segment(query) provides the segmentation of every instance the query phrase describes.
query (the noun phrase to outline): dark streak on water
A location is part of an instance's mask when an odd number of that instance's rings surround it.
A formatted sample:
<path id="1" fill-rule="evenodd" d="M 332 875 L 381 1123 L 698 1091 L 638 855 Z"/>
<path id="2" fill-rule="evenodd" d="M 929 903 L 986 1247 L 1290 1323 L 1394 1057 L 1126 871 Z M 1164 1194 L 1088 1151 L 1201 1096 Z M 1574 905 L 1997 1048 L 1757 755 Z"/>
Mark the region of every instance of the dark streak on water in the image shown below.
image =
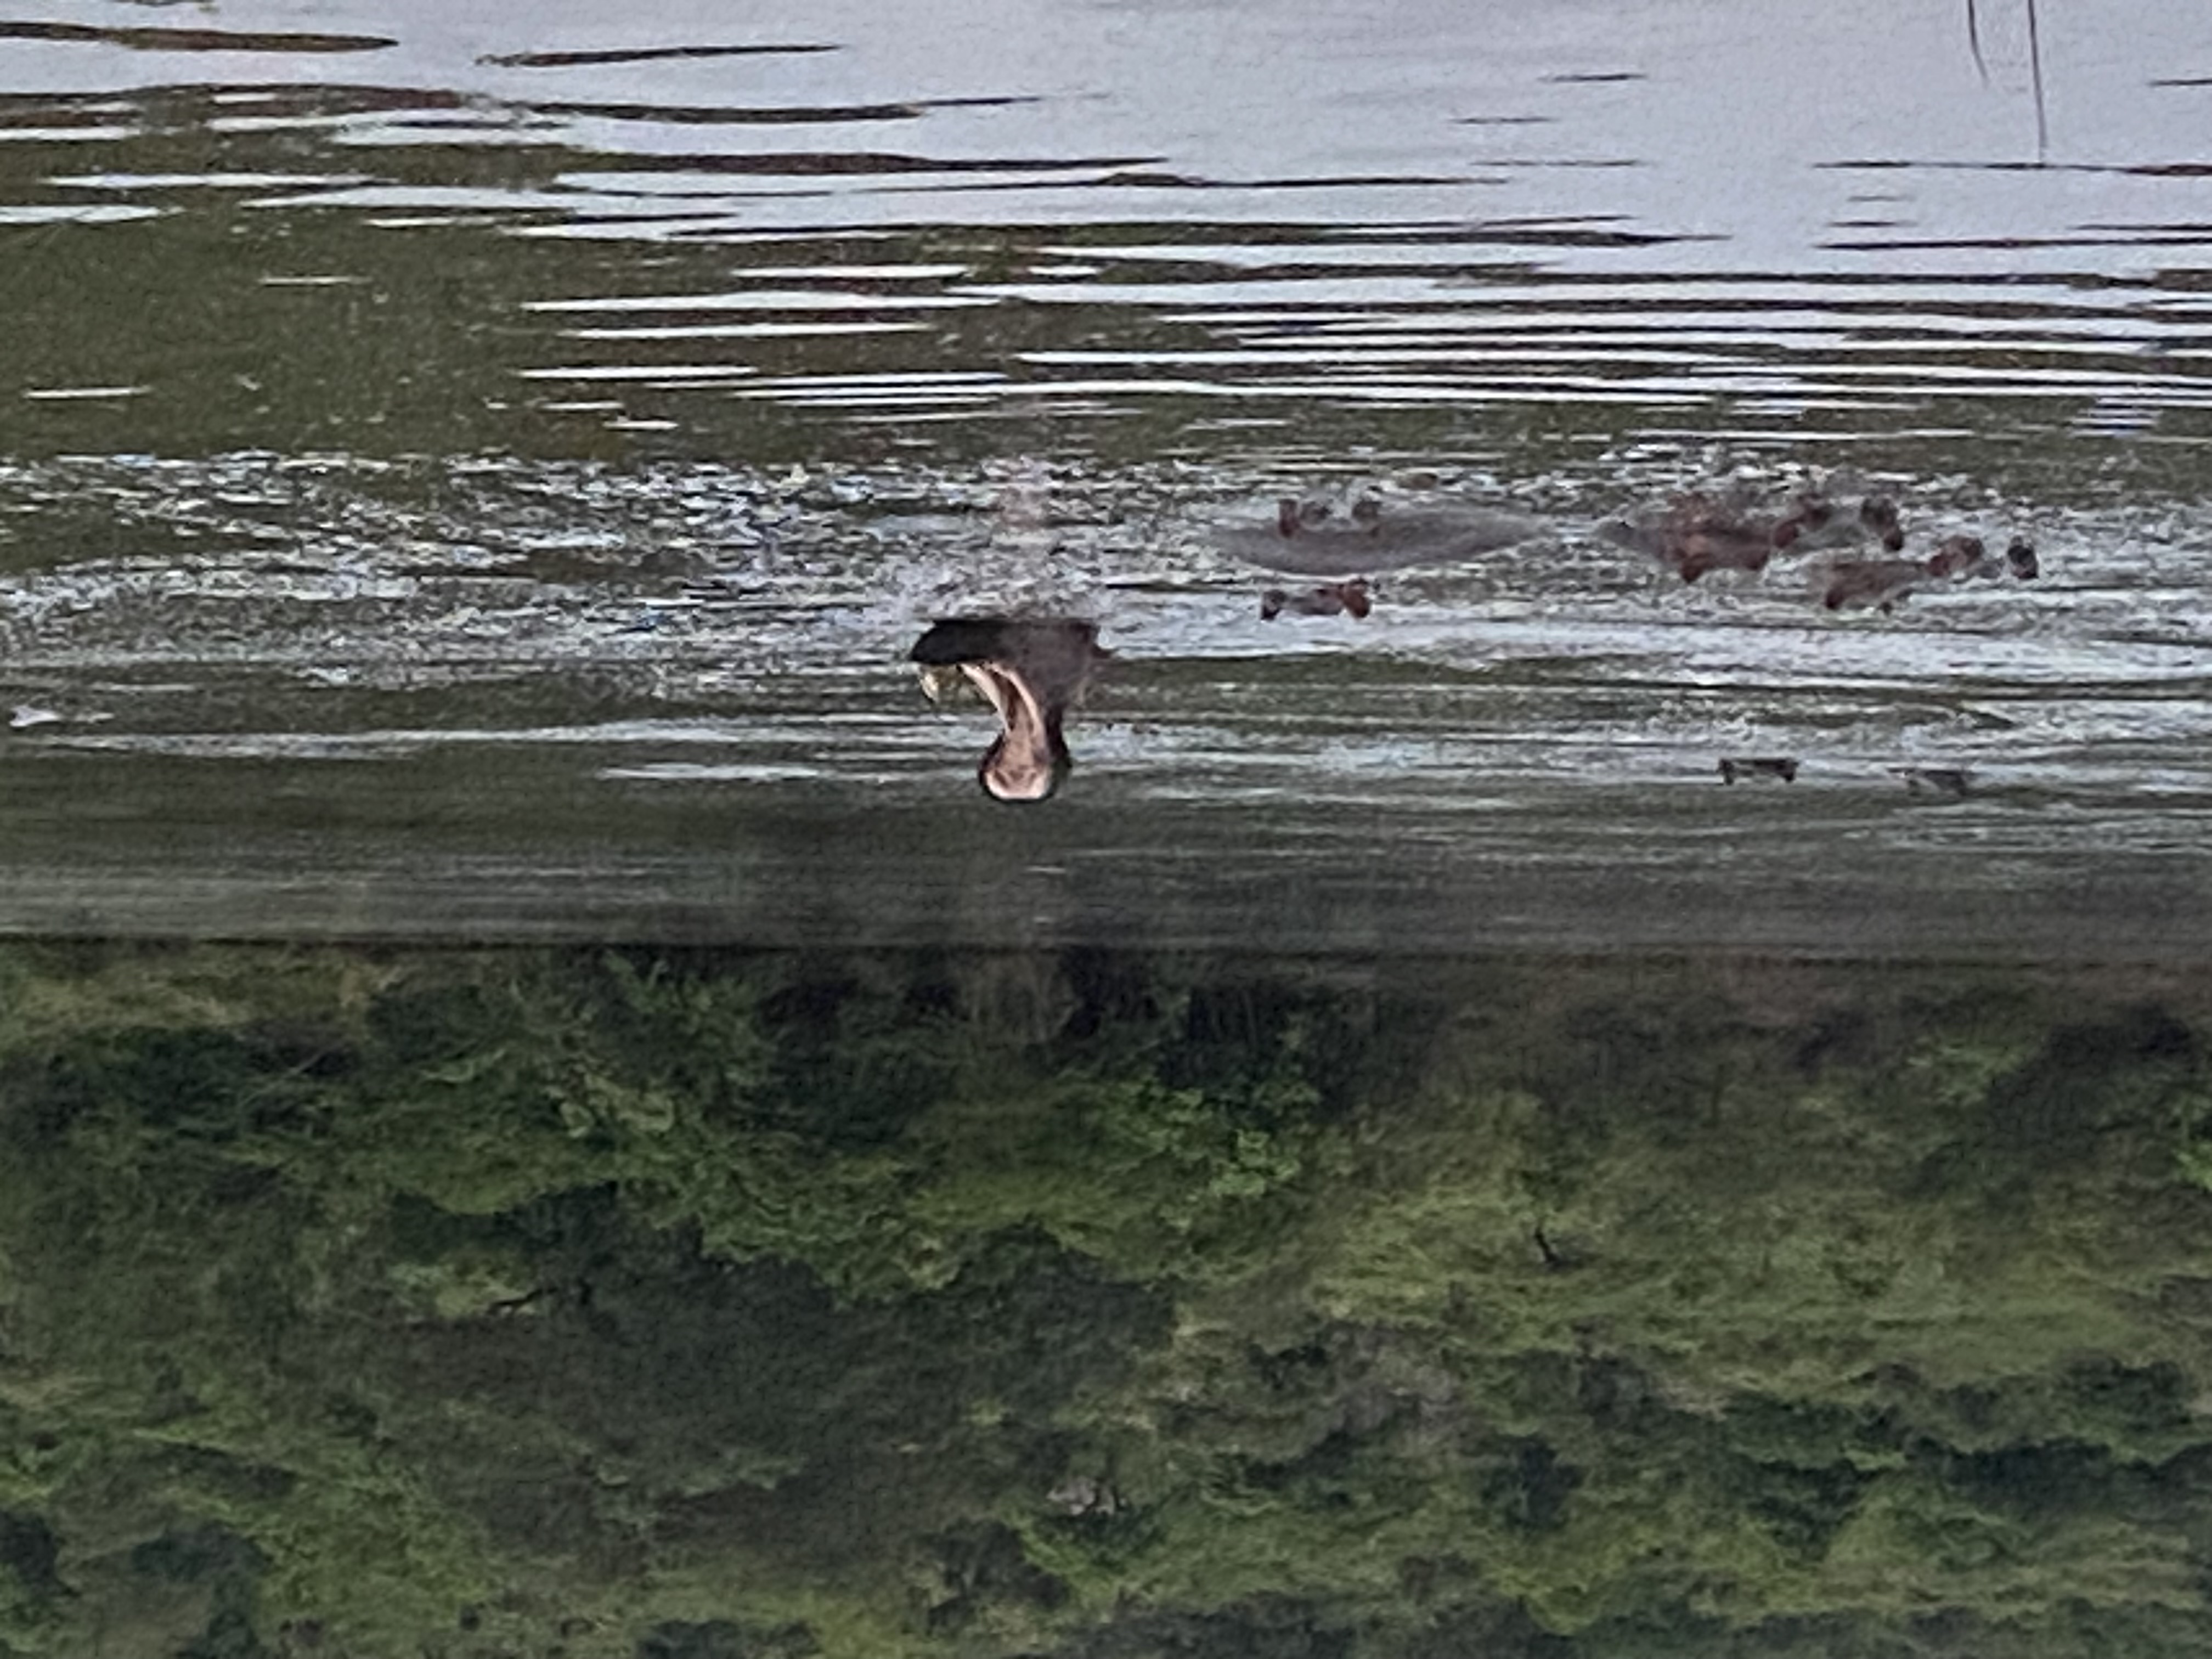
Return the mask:
<path id="1" fill-rule="evenodd" d="M 493 66 L 557 69 L 623 64 L 672 60 L 693 60 L 743 56 L 805 54 L 838 50 L 833 43 L 794 43 L 653 47 L 592 52 L 529 52 L 489 55 L 478 61 Z"/>
<path id="2" fill-rule="evenodd" d="M 398 42 L 384 36 L 228 31 L 224 30 L 106 27 L 51 21 L 0 21 L 0 39 L 99 45 L 144 52 L 337 53 L 376 51 L 396 46 Z"/>

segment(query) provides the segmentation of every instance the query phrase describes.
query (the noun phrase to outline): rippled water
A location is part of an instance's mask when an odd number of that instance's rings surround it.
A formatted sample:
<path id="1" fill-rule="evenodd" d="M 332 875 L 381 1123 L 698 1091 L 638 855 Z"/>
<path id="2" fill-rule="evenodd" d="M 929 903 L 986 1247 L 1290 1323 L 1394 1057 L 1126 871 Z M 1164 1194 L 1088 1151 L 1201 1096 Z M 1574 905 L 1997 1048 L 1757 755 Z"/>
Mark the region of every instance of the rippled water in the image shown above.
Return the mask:
<path id="1" fill-rule="evenodd" d="M 1478 943 L 1745 944 L 1796 948 L 2191 951 L 2211 920 L 2212 662 L 2202 455 L 2212 350 L 2212 40 L 2184 9 L 2052 3 L 2040 22 L 2049 131 L 2040 155 L 2021 8 L 1981 6 L 1982 78 L 1958 7 L 1874 0 L 1784 17 L 1754 3 L 1418 4 L 1364 20 L 1332 7 L 1038 3 L 1024 6 L 548 9 L 36 6 L 1 17 L 0 690 L 15 711 L 0 815 L 0 923 L 33 927 L 1131 940 L 1430 949 Z M 1823 612 L 1798 559 L 1686 587 L 1590 533 L 1606 514 L 1732 478 L 1773 500 L 1841 465 L 1899 497 L 1918 556 L 1950 532 L 2035 538 L 2045 574 L 1917 594 L 1893 616 Z M 1378 577 L 1372 617 L 1259 619 L 1265 575 L 1224 555 L 1210 528 L 1315 483 L 1363 483 L 1532 514 L 1542 532 L 1523 548 Z M 994 608 L 1088 617 L 1118 656 L 1070 722 L 1074 781 L 1045 808 L 999 810 L 973 787 L 988 717 L 933 711 L 902 657 L 929 617 Z M 1722 785 L 1720 757 L 1794 756 L 1795 783 Z M 1908 791 L 1911 768 L 1970 769 L 1964 800 Z"/>

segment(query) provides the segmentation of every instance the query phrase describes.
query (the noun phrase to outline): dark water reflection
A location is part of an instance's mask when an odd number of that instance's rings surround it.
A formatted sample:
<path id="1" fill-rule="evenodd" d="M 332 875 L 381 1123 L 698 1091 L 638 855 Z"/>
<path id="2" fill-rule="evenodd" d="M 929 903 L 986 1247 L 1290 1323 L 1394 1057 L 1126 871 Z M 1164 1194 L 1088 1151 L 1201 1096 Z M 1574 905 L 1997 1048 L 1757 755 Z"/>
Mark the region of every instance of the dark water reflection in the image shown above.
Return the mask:
<path id="1" fill-rule="evenodd" d="M 0 1255 L 8 1262 L 0 1402 L 12 1451 L 0 1522 L 7 1644 L 21 1654 L 921 1655 L 1750 1656 L 2200 1653 L 2212 1433 L 2212 1005 L 2201 976 L 1692 961 L 1454 960 L 1411 966 L 1071 953 L 426 952 L 15 947 L 0 953 Z"/>

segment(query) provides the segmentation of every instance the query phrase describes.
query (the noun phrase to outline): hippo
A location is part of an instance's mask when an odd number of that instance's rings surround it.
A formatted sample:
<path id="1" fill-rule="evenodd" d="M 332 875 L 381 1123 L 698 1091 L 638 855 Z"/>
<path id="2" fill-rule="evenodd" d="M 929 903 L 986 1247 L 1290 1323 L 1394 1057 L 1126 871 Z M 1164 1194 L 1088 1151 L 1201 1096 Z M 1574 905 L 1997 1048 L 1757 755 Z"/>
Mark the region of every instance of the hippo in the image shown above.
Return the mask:
<path id="1" fill-rule="evenodd" d="M 984 617 L 939 620 L 918 639 L 908 654 L 922 671 L 925 690 L 936 698 L 949 683 L 944 671 L 956 671 L 993 708 L 1001 723 L 1000 735 L 988 747 L 978 767 L 978 782 L 994 799 L 1012 804 L 1041 803 L 1056 793 L 1073 765 L 1062 729 L 1066 711 L 1080 696 L 1098 665 L 1110 655 L 1097 646 L 1095 625 L 1073 620 L 1024 621 Z"/>
<path id="2" fill-rule="evenodd" d="M 1349 500 L 1322 495 L 1281 498 L 1261 523 L 1242 515 L 1213 526 L 1211 540 L 1221 550 L 1255 565 L 1290 574 L 1339 579 L 1375 574 L 1419 565 L 1455 562 L 1501 550 L 1537 537 L 1542 527 L 1532 519 L 1476 505 L 1435 499 L 1399 501 L 1364 493 Z"/>
<path id="3" fill-rule="evenodd" d="M 1370 614 L 1371 602 L 1365 581 L 1357 579 L 1340 583 L 1324 585 L 1294 593 L 1278 589 L 1268 589 L 1261 597 L 1261 617 L 1265 622 L 1287 611 L 1294 615 L 1323 617 L 1348 614 L 1356 619 L 1364 619 Z"/>

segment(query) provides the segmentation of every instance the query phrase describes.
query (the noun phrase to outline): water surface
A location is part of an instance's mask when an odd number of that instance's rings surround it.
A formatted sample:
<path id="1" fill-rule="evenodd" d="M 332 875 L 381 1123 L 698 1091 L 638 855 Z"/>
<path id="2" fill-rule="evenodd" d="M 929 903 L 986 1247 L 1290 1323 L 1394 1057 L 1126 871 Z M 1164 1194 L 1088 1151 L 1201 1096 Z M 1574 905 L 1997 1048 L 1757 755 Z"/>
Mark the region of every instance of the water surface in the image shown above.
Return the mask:
<path id="1" fill-rule="evenodd" d="M 7 21 L 0 249 L 12 348 L 0 370 L 0 609 L 9 704 L 0 921 L 30 929 L 916 939 L 1451 947 L 1474 943 L 1753 944 L 1824 950 L 2174 953 L 2207 935 L 2203 436 L 2209 62 L 2191 23 L 2076 3 L 2041 21 L 2049 134 L 2039 149 L 2021 9 L 1983 6 L 1980 75 L 1956 9 L 1869 0 L 1782 19 L 1755 5 L 1434 5 L 1378 23 L 1291 3 L 1231 26 L 1215 7 L 1059 3 L 885 15 L 878 7 L 476 10 L 226 6 L 206 14 L 49 4 Z M 1920 554 L 1952 532 L 2037 540 L 2046 576 L 1919 596 L 1891 617 L 1823 614 L 1798 563 L 1686 589 L 1590 535 L 1604 514 L 1735 477 L 1774 499 L 1842 465 L 1899 498 Z M 1220 554 L 1207 527 L 1310 485 L 1344 482 L 1534 514 L 1544 533 L 1511 553 L 1380 579 L 1372 618 L 1259 622 L 1263 577 Z M 995 817 L 969 778 L 988 722 L 928 710 L 900 659 L 930 619 L 975 610 L 1083 617 L 1120 657 L 1070 726 L 1077 772 L 1060 799 L 1024 818 Z M 1723 788 L 1717 761 L 1747 752 L 1800 760 L 1789 788 Z M 1966 800 L 1914 798 L 1902 771 L 1967 769 Z"/>

